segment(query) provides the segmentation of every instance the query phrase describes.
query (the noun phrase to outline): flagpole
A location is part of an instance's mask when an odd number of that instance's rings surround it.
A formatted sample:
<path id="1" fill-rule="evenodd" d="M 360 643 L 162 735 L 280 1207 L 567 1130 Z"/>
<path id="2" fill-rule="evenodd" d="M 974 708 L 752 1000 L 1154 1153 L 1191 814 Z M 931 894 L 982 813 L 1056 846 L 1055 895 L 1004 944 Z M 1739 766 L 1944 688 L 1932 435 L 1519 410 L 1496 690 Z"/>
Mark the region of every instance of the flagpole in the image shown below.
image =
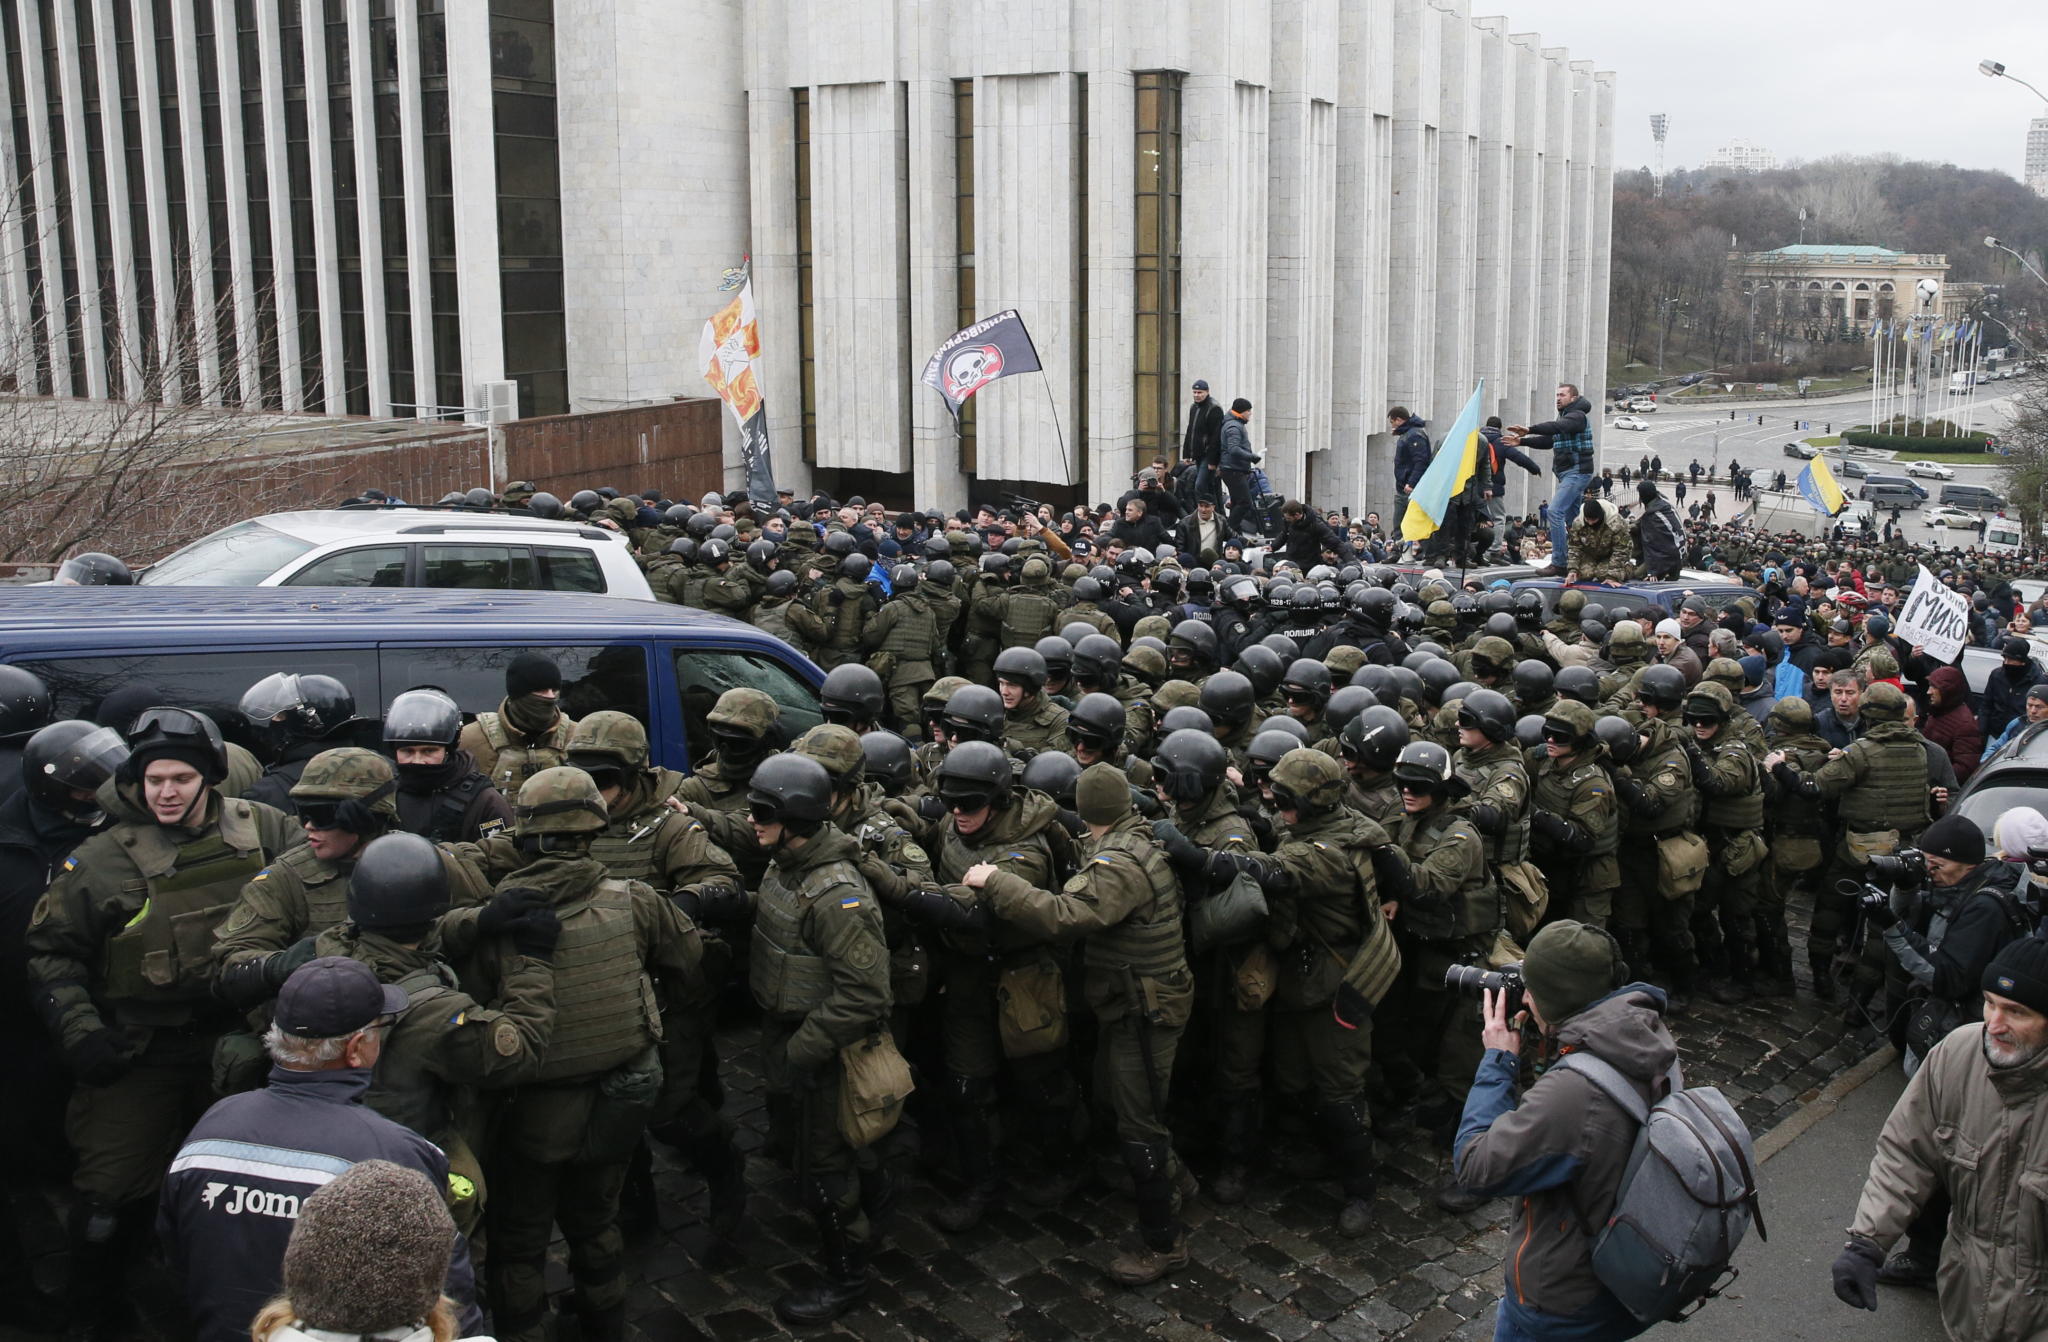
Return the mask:
<path id="1" fill-rule="evenodd" d="M 1065 485 L 1069 489 L 1073 488 L 1071 465 L 1064 439 L 1049 379 L 1041 365 L 1041 377 L 1048 400 L 1048 404 L 1051 411 L 1059 444 Z"/>

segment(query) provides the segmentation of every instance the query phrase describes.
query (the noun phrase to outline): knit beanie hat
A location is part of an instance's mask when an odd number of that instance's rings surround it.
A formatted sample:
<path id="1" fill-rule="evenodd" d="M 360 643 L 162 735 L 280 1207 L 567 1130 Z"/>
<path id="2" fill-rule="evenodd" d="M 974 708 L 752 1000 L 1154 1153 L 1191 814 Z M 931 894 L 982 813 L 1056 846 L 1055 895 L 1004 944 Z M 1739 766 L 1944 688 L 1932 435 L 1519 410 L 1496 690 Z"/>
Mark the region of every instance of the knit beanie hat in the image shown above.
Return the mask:
<path id="1" fill-rule="evenodd" d="M 1597 927 L 1567 919 L 1547 925 L 1529 942 L 1522 970 L 1528 993 L 1534 998 L 1546 1022 L 1555 1027 L 1613 991 L 1625 976 L 1626 964 L 1612 935 Z"/>
<path id="2" fill-rule="evenodd" d="M 1130 814 L 1132 807 L 1130 788 L 1126 775 L 1119 769 L 1107 763 L 1096 763 L 1082 772 L 1075 785 L 1075 806 L 1077 814 L 1085 823 L 1103 825 L 1115 824 Z"/>
<path id="3" fill-rule="evenodd" d="M 1983 834 L 1975 823 L 1963 816 L 1951 814 L 1934 821 L 1921 835 L 1919 845 L 1921 852 L 1974 866 L 1984 861 L 1986 848 Z"/>
<path id="4" fill-rule="evenodd" d="M 515 698 L 541 690 L 553 689 L 559 691 L 563 684 L 560 669 L 553 660 L 539 653 L 527 652 L 516 656 L 507 667 L 505 683 L 507 697 Z"/>
<path id="5" fill-rule="evenodd" d="M 298 1319 L 310 1328 L 362 1336 L 425 1322 L 440 1297 L 457 1233 L 442 1196 L 422 1173 L 380 1159 L 354 1165 L 304 1201 L 283 1257 L 283 1286 Z"/>
<path id="6" fill-rule="evenodd" d="M 2008 998 L 2043 1014 L 2048 1014 L 2048 941 L 2033 937 L 2025 937 L 2012 942 L 2000 951 L 1983 973 L 1980 983 L 1981 990 Z"/>

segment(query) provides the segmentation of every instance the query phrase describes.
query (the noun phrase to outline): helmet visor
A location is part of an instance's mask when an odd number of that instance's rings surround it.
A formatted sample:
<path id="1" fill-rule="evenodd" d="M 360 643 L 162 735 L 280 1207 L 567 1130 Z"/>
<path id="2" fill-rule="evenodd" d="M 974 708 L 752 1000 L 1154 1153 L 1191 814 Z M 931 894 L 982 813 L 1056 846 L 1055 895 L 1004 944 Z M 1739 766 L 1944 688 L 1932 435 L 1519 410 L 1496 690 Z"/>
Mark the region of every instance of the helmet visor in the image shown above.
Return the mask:
<path id="1" fill-rule="evenodd" d="M 460 734 L 462 716 L 453 701 L 432 693 L 415 693 L 402 696 L 394 702 L 384 721 L 383 740 L 391 744 L 454 746 Z"/>
<path id="2" fill-rule="evenodd" d="M 126 741 L 114 727 L 101 727 L 78 740 L 57 757 L 44 765 L 45 774 L 63 787 L 74 790 L 94 790 L 112 776 L 127 759 L 130 752 Z"/>

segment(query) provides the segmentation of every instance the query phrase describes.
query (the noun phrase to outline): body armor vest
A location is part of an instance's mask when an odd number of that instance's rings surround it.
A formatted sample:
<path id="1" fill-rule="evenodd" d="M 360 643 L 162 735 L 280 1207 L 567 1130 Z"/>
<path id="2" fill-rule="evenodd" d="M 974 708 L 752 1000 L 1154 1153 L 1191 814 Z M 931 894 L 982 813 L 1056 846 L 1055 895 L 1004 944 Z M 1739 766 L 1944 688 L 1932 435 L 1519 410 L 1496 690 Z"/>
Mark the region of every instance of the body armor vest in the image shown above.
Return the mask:
<path id="1" fill-rule="evenodd" d="M 790 626 L 787 617 L 787 609 L 795 598 L 788 598 L 764 603 L 756 607 L 753 622 L 757 628 L 795 646 L 801 647 L 801 641 Z"/>
<path id="2" fill-rule="evenodd" d="M 543 1082 L 575 1079 L 603 1072 L 641 1054 L 657 1036 L 658 1012 L 652 982 L 642 966 L 630 889 L 624 881 L 605 879 L 589 896 L 556 908 L 562 927 L 552 959 L 557 1018 L 539 1078 Z"/>
<path id="3" fill-rule="evenodd" d="M 454 784 L 425 795 L 399 793 L 397 799 L 401 812 L 401 827 L 437 843 L 463 841 L 466 818 L 478 794 L 491 783 L 482 773 L 473 771 Z M 426 803 L 427 809 L 423 828 L 413 829 L 404 816 L 420 799 Z"/>
<path id="4" fill-rule="evenodd" d="M 354 863 L 351 859 L 345 867 L 319 859 L 308 845 L 288 850 L 275 865 L 289 868 L 297 875 L 302 886 L 305 904 L 306 924 L 295 934 L 300 937 L 317 934 L 337 926 L 348 919 L 347 894 Z"/>
<path id="5" fill-rule="evenodd" d="M 659 891 L 668 887 L 667 875 L 657 868 L 659 837 L 663 826 L 672 821 L 687 824 L 688 817 L 662 804 L 682 786 L 684 775 L 665 773 L 645 806 L 628 816 L 616 818 L 592 838 L 589 855 L 604 866 L 614 879 L 643 881 Z"/>
<path id="6" fill-rule="evenodd" d="M 1900 724 L 1885 724 L 1901 733 L 1895 736 L 1889 730 L 1876 737 L 1867 735 L 1852 742 L 1844 753 L 1861 765 L 1862 780 L 1839 797 L 1836 811 L 1845 828 L 1858 831 L 1899 830 L 1902 836 L 1916 835 L 1928 825 L 1928 776 L 1926 754 L 1919 741 Z"/>
<path id="7" fill-rule="evenodd" d="M 242 887 L 268 865 L 251 803 L 221 798 L 219 824 L 212 833 L 178 846 L 160 825 L 120 824 L 111 831 L 138 872 L 122 889 L 145 895 L 140 911 L 106 943 L 103 969 L 106 993 L 123 1025 L 178 1026 L 190 1022 L 194 1007 L 208 998 L 215 931 L 239 898 Z"/>
<path id="8" fill-rule="evenodd" d="M 1476 761 L 1464 750 L 1454 751 L 1454 774 L 1466 783 L 1472 796 L 1478 796 L 1503 769 L 1519 768 L 1523 776 L 1525 799 L 1532 795 L 1525 765 L 1517 747 L 1490 747 L 1502 750 L 1501 758 Z M 1501 833 L 1496 835 L 1481 834 L 1489 864 L 1520 862 L 1526 857 L 1529 845 L 1529 808 L 1525 802 L 1520 812 L 1506 817 Z"/>
<path id="9" fill-rule="evenodd" d="M 929 603 L 918 594 L 899 598 L 892 603 L 898 610 L 879 650 L 894 654 L 898 672 L 915 663 L 929 668 L 938 636 L 937 620 Z"/>
<path id="10" fill-rule="evenodd" d="M 1680 798 L 1654 814 L 1644 815 L 1622 805 L 1624 831 L 1631 837 L 1670 837 L 1691 827 L 1699 814 L 1700 798 L 1696 789 L 1688 785 Z M 1675 740 L 1667 744 L 1653 748 L 1628 766 L 1630 776 L 1639 781 L 1653 776 L 1674 762 L 1679 772 L 1689 781 L 1691 776 L 1689 759 Z"/>
<path id="11" fill-rule="evenodd" d="M 1719 797 L 1703 794 L 1702 819 L 1705 824 L 1727 830 L 1742 830 L 1759 829 L 1763 824 L 1764 810 L 1761 786 L 1752 786 L 1744 795 Z M 1724 727 L 1723 734 L 1709 747 L 1716 758 L 1730 750 L 1740 750 L 1756 759 L 1744 743 L 1734 738 L 1732 728 Z"/>
<path id="12" fill-rule="evenodd" d="M 565 764 L 568 746 L 575 726 L 565 715 L 560 715 L 545 742 L 530 746 L 513 745 L 500 713 L 484 711 L 475 721 L 496 755 L 490 780 L 508 799 L 516 799 L 524 782 L 540 771 Z"/>
<path id="13" fill-rule="evenodd" d="M 712 571 L 698 566 L 692 566 L 679 585 L 678 599 L 680 604 L 700 609 L 704 607 L 703 590 L 712 576 Z M 671 579 L 671 591 L 677 591 L 677 584 Z"/>
<path id="14" fill-rule="evenodd" d="M 1805 797 L 1795 789 L 1782 788 L 1770 814 L 1773 834 L 1788 837 L 1823 837 L 1826 831 L 1820 804 Z M 1818 772 L 1828 761 L 1828 742 L 1816 736 L 1801 735 L 1777 741 L 1775 748 L 1783 750 L 1796 768 L 1808 774 Z"/>
<path id="15" fill-rule="evenodd" d="M 969 867 L 987 861 L 1024 879 L 1040 889 L 1051 889 L 1056 882 L 1056 861 L 1047 834 L 1041 830 L 1003 842 L 988 840 L 978 845 L 969 845 L 951 824 L 945 824 L 934 858 L 934 874 L 941 884 L 958 884 Z M 1000 952 L 1039 944 L 1036 940 L 1002 919 L 991 919 L 986 933 L 976 936 L 945 933 L 947 944 L 962 948 L 990 946 Z M 1013 795 L 1011 807 L 1021 804 Z"/>
<path id="16" fill-rule="evenodd" d="M 812 904 L 829 893 L 849 889 L 856 894 L 864 888 L 856 867 L 850 861 L 829 861 L 802 872 L 794 888 L 785 882 L 780 866 L 771 865 L 760 883 L 750 957 L 750 988 L 763 1010 L 777 1017 L 802 1017 L 824 1004 L 832 994 L 830 963 L 811 948 L 802 936 L 802 918 Z"/>
<path id="17" fill-rule="evenodd" d="M 1482 868 L 1480 875 L 1453 893 L 1439 911 L 1424 904 L 1403 905 L 1400 916 L 1415 935 L 1425 939 L 1444 940 L 1491 933 L 1502 925 L 1500 899 L 1489 867 Z M 1455 811 L 1440 805 L 1432 821 L 1417 828 L 1411 859 L 1419 862 L 1442 841 L 1445 834 L 1460 823 L 1484 843 L 1486 837 Z"/>
<path id="18" fill-rule="evenodd" d="M 430 1140 L 450 1124 L 455 1089 L 426 1066 L 424 1054 L 406 1045 L 406 1025 L 421 1008 L 434 999 L 455 994 L 457 987 L 453 970 L 437 962 L 414 970 L 394 984 L 408 995 L 409 1005 L 398 1017 L 381 1054 L 364 1103 L 376 1112 Z"/>
<path id="19" fill-rule="evenodd" d="M 1116 925 L 1086 938 L 1083 949 L 1084 964 L 1088 969 L 1120 972 L 1126 968 L 1136 977 L 1157 977 L 1186 970 L 1179 886 L 1163 851 L 1135 830 L 1108 834 L 1095 844 L 1089 858 L 1112 850 L 1128 854 L 1141 868 L 1153 894 L 1151 900 L 1133 911 Z"/>
<path id="20" fill-rule="evenodd" d="M 1032 647 L 1041 639 L 1055 632 L 1063 609 L 1059 603 L 1043 588 L 1027 587 L 1011 591 L 1003 601 L 1000 628 L 1000 645 L 1005 650 L 1017 647 Z"/>
<path id="21" fill-rule="evenodd" d="M 1532 807 L 1563 816 L 1588 830 L 1592 838 L 1592 847 L 1585 853 L 1571 856 L 1591 858 L 1614 854 L 1618 845 L 1619 831 L 1618 815 L 1614 809 L 1599 817 L 1589 818 L 1572 815 L 1570 808 L 1573 794 L 1579 784 L 1591 777 L 1603 777 L 1605 772 L 1598 763 L 1584 762 L 1574 766 L 1568 771 L 1556 768 L 1544 769 L 1536 773 L 1532 781 Z"/>

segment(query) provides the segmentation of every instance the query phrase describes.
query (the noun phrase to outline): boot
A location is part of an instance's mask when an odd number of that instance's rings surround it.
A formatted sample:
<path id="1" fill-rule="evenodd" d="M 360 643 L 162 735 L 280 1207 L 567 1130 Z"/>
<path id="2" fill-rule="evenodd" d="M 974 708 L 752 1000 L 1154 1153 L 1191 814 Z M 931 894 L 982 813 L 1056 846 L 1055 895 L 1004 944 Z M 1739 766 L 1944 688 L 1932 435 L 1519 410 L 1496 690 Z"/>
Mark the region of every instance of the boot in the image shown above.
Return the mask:
<path id="1" fill-rule="evenodd" d="M 956 1234 L 972 1229 L 1001 1197 L 990 1128 L 996 1099 L 993 1080 L 987 1078 L 953 1077 L 951 1098 L 955 1117 L 954 1138 L 964 1185 L 959 1196 L 936 1210 L 930 1219 L 945 1232 Z"/>
<path id="2" fill-rule="evenodd" d="M 1758 990 L 1761 995 L 1773 997 L 1791 997 L 1796 995 L 1796 982 L 1793 972 L 1789 935 L 1782 910 L 1774 910 L 1755 916 L 1759 966 Z"/>
<path id="3" fill-rule="evenodd" d="M 1107 1270 L 1112 1278 L 1125 1286 L 1140 1286 L 1151 1282 L 1188 1263 L 1184 1235 L 1172 1212 L 1174 1189 L 1169 1172 L 1174 1163 L 1170 1142 L 1124 1141 L 1121 1154 L 1132 1179 L 1137 1204 L 1142 1248 L 1120 1254 Z"/>
<path id="4" fill-rule="evenodd" d="M 692 1161 L 707 1186 L 707 1226 L 715 1236 L 731 1238 L 746 1215 L 747 1187 L 745 1177 L 746 1154 L 728 1140 L 707 1144 Z"/>
<path id="5" fill-rule="evenodd" d="M 816 1324 L 828 1322 L 847 1312 L 867 1296 L 870 1285 L 869 1271 L 857 1261 L 840 1216 L 833 1210 L 813 1210 L 822 1243 L 819 1258 L 822 1279 L 814 1286 L 789 1292 L 775 1302 L 777 1317 L 790 1324 Z"/>
<path id="6" fill-rule="evenodd" d="M 1232 1206 L 1242 1203 L 1248 1192 L 1249 1166 L 1255 1150 L 1258 1125 L 1257 1093 L 1232 1093 L 1218 1097 L 1220 1113 L 1219 1145 L 1222 1155 L 1222 1163 L 1209 1188 L 1211 1200 L 1221 1205 Z"/>
<path id="7" fill-rule="evenodd" d="M 1039 1207 L 1055 1207 L 1064 1202 L 1085 1175 L 1084 1163 L 1077 1159 L 1072 1140 L 1077 1094 L 1070 1076 L 1063 1071 L 1034 1087 L 1030 1100 L 1030 1124 L 1040 1165 L 1029 1181 L 1020 1181 L 1019 1196 L 1028 1204 Z"/>
<path id="8" fill-rule="evenodd" d="M 1617 925 L 1610 929 L 1623 953 L 1630 981 L 1648 981 L 1650 974 L 1650 961 L 1647 937 L 1642 930 L 1624 928 Z"/>
<path id="9" fill-rule="evenodd" d="M 1836 1001 L 1838 985 L 1833 973 L 1833 955 L 1831 950 L 1815 948 L 1809 945 L 1808 955 L 1815 995 L 1822 1002 Z"/>
<path id="10" fill-rule="evenodd" d="M 621 1233 L 630 1238 L 645 1237 L 660 1228 L 657 1197 L 652 1175 L 652 1153 L 648 1138 L 643 1134 L 629 1162 L 619 1199 L 618 1223 Z"/>
<path id="11" fill-rule="evenodd" d="M 1434 1195 L 1435 1205 L 1450 1214 L 1462 1216 L 1486 1204 L 1489 1199 L 1462 1186 L 1453 1177 L 1440 1185 Z"/>
<path id="12" fill-rule="evenodd" d="M 37 1334 L 56 1334 L 66 1331 L 68 1313 L 60 1297 L 43 1292 L 34 1281 L 30 1261 L 12 1215 L 5 1226 L 0 1226 L 0 1326 Z"/>
<path id="13" fill-rule="evenodd" d="M 69 1226 L 70 1252 L 63 1293 L 77 1342 L 113 1342 L 133 1331 L 136 1315 L 125 1290 L 125 1277 L 135 1238 L 123 1232 L 123 1208 L 83 1198 L 73 1208 Z"/>
<path id="14" fill-rule="evenodd" d="M 863 1212 L 872 1226 L 878 1227 L 892 1214 L 902 1198 L 908 1180 L 900 1172 L 886 1165 L 880 1165 L 871 1170 L 863 1171 L 860 1176 L 860 1199 Z"/>
<path id="15" fill-rule="evenodd" d="M 1348 1238 L 1359 1238 L 1371 1229 L 1374 1219 L 1372 1200 L 1376 1191 L 1376 1174 L 1372 1151 L 1372 1136 L 1367 1124 L 1363 1100 L 1326 1102 L 1318 1107 L 1317 1117 L 1329 1161 L 1338 1173 L 1345 1200 L 1337 1228 Z"/>

